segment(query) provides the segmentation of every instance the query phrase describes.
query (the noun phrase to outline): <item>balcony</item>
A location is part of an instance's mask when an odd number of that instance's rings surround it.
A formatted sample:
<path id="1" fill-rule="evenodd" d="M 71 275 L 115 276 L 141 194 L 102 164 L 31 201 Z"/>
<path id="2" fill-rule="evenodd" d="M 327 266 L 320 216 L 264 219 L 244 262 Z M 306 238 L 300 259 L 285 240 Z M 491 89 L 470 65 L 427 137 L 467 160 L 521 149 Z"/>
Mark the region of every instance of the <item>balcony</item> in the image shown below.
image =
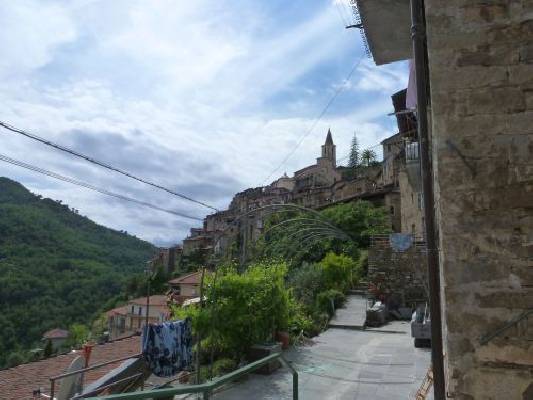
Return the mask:
<path id="1" fill-rule="evenodd" d="M 405 144 L 405 162 L 406 170 L 409 182 L 415 192 L 422 192 L 421 175 L 420 161 L 419 152 L 419 142 L 411 142 Z"/>

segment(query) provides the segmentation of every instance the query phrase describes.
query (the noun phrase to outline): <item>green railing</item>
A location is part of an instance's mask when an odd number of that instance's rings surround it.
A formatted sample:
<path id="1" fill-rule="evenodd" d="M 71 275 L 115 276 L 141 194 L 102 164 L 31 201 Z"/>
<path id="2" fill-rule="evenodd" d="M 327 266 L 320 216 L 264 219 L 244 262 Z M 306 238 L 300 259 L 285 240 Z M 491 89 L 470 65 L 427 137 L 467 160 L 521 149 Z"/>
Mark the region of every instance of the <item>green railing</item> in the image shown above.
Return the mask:
<path id="1" fill-rule="evenodd" d="M 276 353 L 249 364 L 237 370 L 225 375 L 202 384 L 194 385 L 183 385 L 167 388 L 158 389 L 118 394 L 88 398 L 95 400 L 129 400 L 148 399 L 171 398 L 175 395 L 190 394 L 199 393 L 203 394 L 203 399 L 207 400 L 214 390 L 224 385 L 256 370 L 271 362 L 278 360 L 287 368 L 292 372 L 293 386 L 293 400 L 298 400 L 298 375 L 296 371 L 283 357 L 281 353 Z"/>

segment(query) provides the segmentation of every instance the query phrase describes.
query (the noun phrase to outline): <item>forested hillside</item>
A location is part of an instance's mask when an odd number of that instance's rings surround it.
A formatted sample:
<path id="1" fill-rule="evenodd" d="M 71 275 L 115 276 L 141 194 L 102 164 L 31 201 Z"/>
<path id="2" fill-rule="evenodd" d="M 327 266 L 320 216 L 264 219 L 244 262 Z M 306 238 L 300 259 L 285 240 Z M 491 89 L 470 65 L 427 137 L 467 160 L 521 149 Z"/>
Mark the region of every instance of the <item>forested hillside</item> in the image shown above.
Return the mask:
<path id="1" fill-rule="evenodd" d="M 34 195 L 19 183 L 0 177 L 0 368 L 5 367 L 10 359 L 18 358 L 30 348 L 37 345 L 42 333 L 49 329 L 59 327 L 68 329 L 73 323 L 89 323 L 109 299 L 119 294 L 126 280 L 143 269 L 145 262 L 152 257 L 154 248 L 151 244 L 130 235 L 98 225 L 60 202 Z"/>

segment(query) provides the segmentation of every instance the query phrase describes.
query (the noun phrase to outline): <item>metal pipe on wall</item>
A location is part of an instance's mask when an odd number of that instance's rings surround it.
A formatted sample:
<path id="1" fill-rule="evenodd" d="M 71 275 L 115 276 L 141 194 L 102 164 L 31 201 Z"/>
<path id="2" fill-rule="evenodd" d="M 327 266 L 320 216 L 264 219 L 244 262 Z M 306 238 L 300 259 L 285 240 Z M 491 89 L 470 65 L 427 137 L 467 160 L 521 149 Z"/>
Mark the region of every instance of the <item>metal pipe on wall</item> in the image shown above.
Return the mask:
<path id="1" fill-rule="evenodd" d="M 417 110 L 420 158 L 424 201 L 425 227 L 427 250 L 427 259 L 431 321 L 431 343 L 432 363 L 434 382 L 434 400 L 445 400 L 445 384 L 441 311 L 440 288 L 439 255 L 436 234 L 433 174 L 430 153 L 427 107 L 428 101 L 428 76 L 427 68 L 428 62 L 426 46 L 425 17 L 424 0 L 411 0 L 412 37 L 415 68 L 417 96 Z"/>

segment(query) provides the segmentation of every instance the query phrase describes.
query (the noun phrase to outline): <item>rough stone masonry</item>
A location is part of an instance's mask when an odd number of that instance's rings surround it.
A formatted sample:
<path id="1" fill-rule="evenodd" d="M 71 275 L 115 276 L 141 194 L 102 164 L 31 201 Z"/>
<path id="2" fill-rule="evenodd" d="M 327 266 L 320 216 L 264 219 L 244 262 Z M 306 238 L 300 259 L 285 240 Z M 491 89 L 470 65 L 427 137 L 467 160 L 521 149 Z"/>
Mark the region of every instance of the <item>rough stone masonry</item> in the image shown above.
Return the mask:
<path id="1" fill-rule="evenodd" d="M 431 120 L 433 155 L 439 235 L 443 314 L 448 396 L 457 399 L 533 399 L 533 314 L 482 345 L 480 340 L 533 307 L 533 0 L 425 0 L 431 93 Z"/>

